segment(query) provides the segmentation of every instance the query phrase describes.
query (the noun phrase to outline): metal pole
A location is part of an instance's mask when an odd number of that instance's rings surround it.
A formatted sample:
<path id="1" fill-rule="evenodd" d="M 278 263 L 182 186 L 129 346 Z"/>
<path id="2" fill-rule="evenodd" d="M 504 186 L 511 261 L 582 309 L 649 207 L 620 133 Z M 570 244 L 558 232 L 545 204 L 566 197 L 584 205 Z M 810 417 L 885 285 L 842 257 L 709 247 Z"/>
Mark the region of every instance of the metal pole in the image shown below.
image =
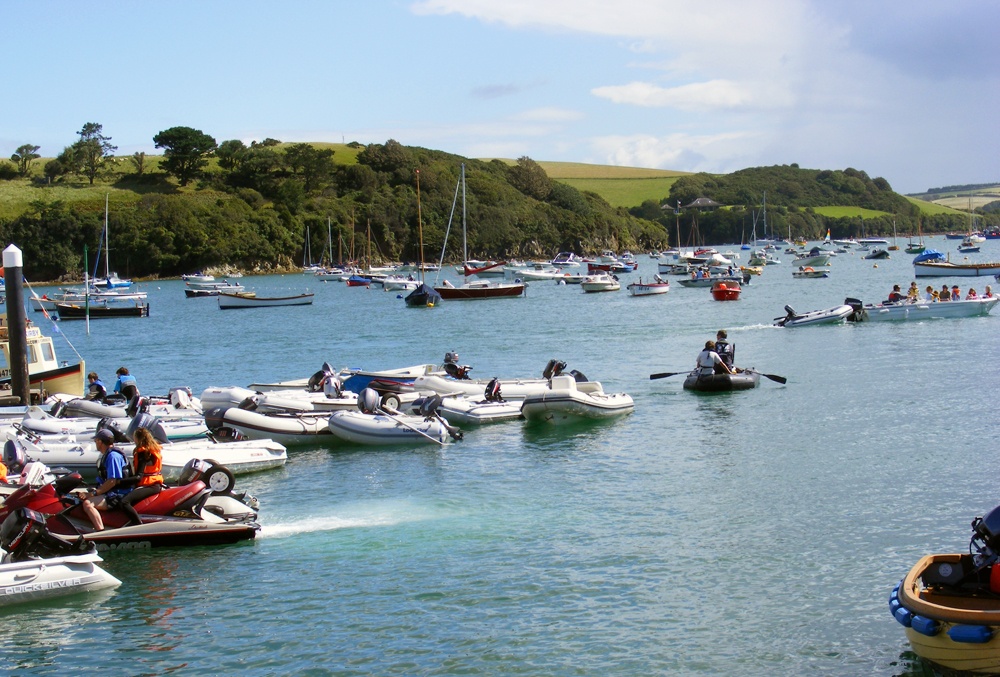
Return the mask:
<path id="1" fill-rule="evenodd" d="M 3 263 L 5 272 L 6 292 L 6 300 L 12 396 L 19 397 L 22 405 L 30 405 L 30 385 L 28 369 L 26 325 L 27 320 L 23 292 L 23 259 L 21 250 L 11 243 L 3 252 Z"/>

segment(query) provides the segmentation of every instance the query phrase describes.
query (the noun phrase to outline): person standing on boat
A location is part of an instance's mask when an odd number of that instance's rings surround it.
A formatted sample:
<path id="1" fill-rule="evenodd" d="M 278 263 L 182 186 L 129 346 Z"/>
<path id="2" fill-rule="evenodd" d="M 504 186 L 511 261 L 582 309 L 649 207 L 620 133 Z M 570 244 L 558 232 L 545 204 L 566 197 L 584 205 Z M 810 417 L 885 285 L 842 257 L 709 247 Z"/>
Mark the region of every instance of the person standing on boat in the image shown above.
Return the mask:
<path id="1" fill-rule="evenodd" d="M 100 512 L 116 508 L 122 496 L 128 493 L 130 489 L 125 482 L 128 466 L 128 462 L 123 452 L 114 447 L 114 437 L 110 430 L 102 429 L 95 434 L 94 442 L 101 455 L 97 465 L 98 469 L 97 479 L 99 484 L 96 489 L 87 493 L 82 502 L 82 507 L 90 519 L 96 531 L 103 531 L 104 525 Z"/>
<path id="2" fill-rule="evenodd" d="M 715 351 L 731 373 L 734 369 L 734 365 L 735 347 L 727 341 L 727 332 L 724 330 L 718 330 L 715 342 Z M 721 370 L 716 369 L 716 373 L 722 373 Z"/>
<path id="3" fill-rule="evenodd" d="M 102 403 L 107 395 L 106 388 L 96 372 L 91 371 L 87 376 L 89 383 L 87 393 L 85 399 Z"/>
<path id="4" fill-rule="evenodd" d="M 717 368 L 721 369 L 720 373 L 724 373 L 731 374 L 732 372 L 716 351 L 716 343 L 710 340 L 706 342 L 705 347 L 698 355 L 696 363 L 696 367 L 699 371 L 699 376 L 709 376 L 715 374 Z"/>
<path id="5" fill-rule="evenodd" d="M 134 376 L 130 375 L 129 370 L 123 366 L 116 371 L 118 378 L 113 390 L 114 393 L 123 395 L 127 400 L 131 400 L 134 396 L 139 394 L 136 380 Z"/>

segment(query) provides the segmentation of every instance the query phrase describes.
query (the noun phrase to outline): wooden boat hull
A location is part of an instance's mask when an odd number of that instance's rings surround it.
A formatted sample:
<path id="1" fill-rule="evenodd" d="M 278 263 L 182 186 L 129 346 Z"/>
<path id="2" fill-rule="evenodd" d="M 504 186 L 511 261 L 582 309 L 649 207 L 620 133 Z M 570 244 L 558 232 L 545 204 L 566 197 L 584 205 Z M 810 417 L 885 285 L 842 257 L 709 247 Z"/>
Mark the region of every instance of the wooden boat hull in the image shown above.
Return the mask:
<path id="1" fill-rule="evenodd" d="M 991 276 L 1000 274 L 1000 263 L 958 264 L 947 262 L 939 262 L 926 261 L 913 263 L 915 277 L 968 277 Z"/>
<path id="2" fill-rule="evenodd" d="M 1000 600 L 996 596 L 950 595 L 946 589 L 924 587 L 921 577 L 931 568 L 945 565 L 954 566 L 971 555 L 953 554 L 932 554 L 921 558 L 892 592 L 889 599 L 890 611 L 895 619 L 904 626 L 906 635 L 915 653 L 925 660 L 951 671 L 958 671 L 964 674 L 1000 674 Z"/>
<path id="3" fill-rule="evenodd" d="M 85 319 L 89 315 L 90 319 L 107 318 L 134 317 L 149 317 L 149 305 L 147 304 L 123 305 L 110 304 L 106 305 L 91 305 L 88 309 L 85 305 L 67 304 L 56 304 L 56 310 L 60 320 Z"/>
<path id="4" fill-rule="evenodd" d="M 433 287 L 443 300 L 474 300 L 496 298 L 509 298 L 523 296 L 525 288 L 524 284 L 474 284 L 455 287 Z"/>
<path id="5" fill-rule="evenodd" d="M 688 375 L 683 384 L 684 389 L 703 392 L 722 392 L 753 389 L 759 384 L 760 374 L 756 372 L 743 372 L 736 374 L 716 374 L 701 376 L 696 369 Z"/>
<path id="6" fill-rule="evenodd" d="M 219 293 L 218 299 L 220 309 L 229 309 L 288 306 L 312 305 L 314 296 L 313 292 L 287 297 L 263 297 L 238 294 Z"/>

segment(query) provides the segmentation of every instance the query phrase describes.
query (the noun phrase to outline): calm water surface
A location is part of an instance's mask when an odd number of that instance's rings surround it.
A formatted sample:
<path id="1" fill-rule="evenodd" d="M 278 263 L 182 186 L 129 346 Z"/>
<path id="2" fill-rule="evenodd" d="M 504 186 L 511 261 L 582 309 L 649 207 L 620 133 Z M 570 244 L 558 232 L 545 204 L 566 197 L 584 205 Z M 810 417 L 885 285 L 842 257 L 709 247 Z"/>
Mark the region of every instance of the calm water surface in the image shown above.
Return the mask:
<path id="1" fill-rule="evenodd" d="M 912 280 L 911 257 L 899 252 L 876 267 L 858 254 L 837 256 L 829 279 L 794 280 L 789 260 L 754 279 L 739 302 L 714 303 L 707 290 L 675 287 L 666 296 L 635 299 L 622 293 L 583 294 L 578 287 L 532 282 L 526 299 L 446 303 L 432 310 L 407 309 L 396 295 L 292 275 L 243 278 L 258 293 L 316 291 L 312 307 L 220 311 L 213 299 L 185 299 L 180 281 L 148 283 L 151 318 L 95 321 L 88 337 L 82 322 L 60 324 L 65 337 L 107 381 L 122 363 L 130 368 L 147 394 L 186 384 L 193 389 L 308 376 L 323 364 L 381 369 L 438 361 L 454 349 L 478 376 L 537 376 L 551 357 L 636 400 L 635 414 L 614 422 L 559 428 L 510 423 L 470 430 L 459 444 L 388 451 L 359 447 L 293 449 L 284 469 L 238 478 L 238 484 L 260 498 L 262 531 L 255 542 L 234 546 L 107 554 L 106 567 L 125 582 L 116 592 L 4 613 L 3 660 L 16 674 L 61 675 L 70 669 L 99 670 L 104 674 L 300 674 L 377 675 L 923 674 L 886 604 L 890 589 L 922 554 L 966 549 L 970 520 L 998 504 L 996 385 L 999 317 L 783 329 L 770 326 L 787 303 L 802 312 L 837 305 L 848 295 L 873 302 Z M 756 391 L 706 396 L 683 392 L 680 377 L 649 381 L 650 372 L 688 370 L 700 348 L 720 328 L 728 328 L 740 364 L 789 378 L 784 387 L 765 379 Z M 981 259 L 1000 259 L 1000 244 L 989 241 Z M 655 263 L 641 256 L 643 277 L 655 272 Z M 57 340 L 62 359 L 73 351 Z"/>

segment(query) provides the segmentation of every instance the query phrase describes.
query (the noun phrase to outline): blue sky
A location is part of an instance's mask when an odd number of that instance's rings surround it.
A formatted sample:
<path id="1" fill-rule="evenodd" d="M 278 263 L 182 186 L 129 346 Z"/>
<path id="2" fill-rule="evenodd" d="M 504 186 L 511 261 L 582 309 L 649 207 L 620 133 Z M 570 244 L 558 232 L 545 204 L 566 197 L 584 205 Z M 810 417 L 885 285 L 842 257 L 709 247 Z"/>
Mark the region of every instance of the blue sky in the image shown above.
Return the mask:
<path id="1" fill-rule="evenodd" d="M 1000 3 L 991 1 L 727 0 L 704 2 L 662 0 L 372 0 L 362 1 L 152 0 L 131 2 L 7 1 L 0 5 L 0 37 L 9 54 L 0 76 L 5 102 L 0 112 L 0 157 L 7 157 L 24 142 L 39 145 L 44 156 L 54 156 L 73 141 L 85 122 L 99 122 L 122 156 L 138 151 L 154 152 L 152 136 L 172 126 L 191 126 L 222 140 L 276 138 L 283 141 L 397 141 L 473 157 L 516 157 L 694 171 L 728 172 L 751 166 L 794 163 L 823 170 L 853 167 L 887 179 L 898 192 L 914 192 L 947 184 L 1000 182 L 1000 49 L 996 45 Z"/>

